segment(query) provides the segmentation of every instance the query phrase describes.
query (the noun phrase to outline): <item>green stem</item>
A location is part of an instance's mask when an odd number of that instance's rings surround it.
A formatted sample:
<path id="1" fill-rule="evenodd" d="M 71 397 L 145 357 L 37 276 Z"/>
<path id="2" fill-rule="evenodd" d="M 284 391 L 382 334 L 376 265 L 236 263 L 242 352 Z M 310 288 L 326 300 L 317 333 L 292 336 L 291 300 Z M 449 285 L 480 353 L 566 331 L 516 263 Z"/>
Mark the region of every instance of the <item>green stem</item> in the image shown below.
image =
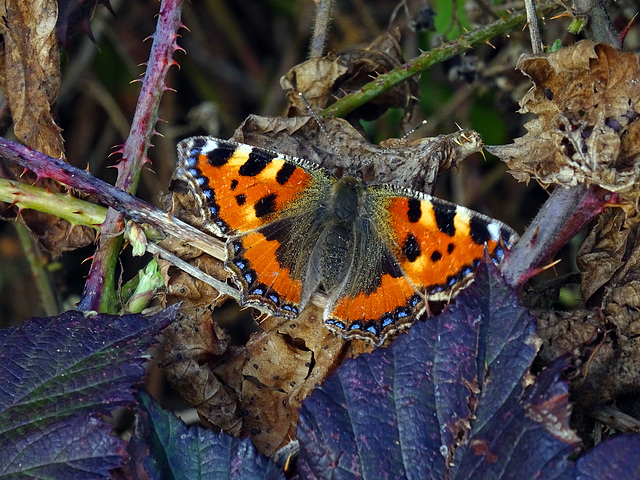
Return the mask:
<path id="1" fill-rule="evenodd" d="M 99 230 L 99 226 L 105 219 L 107 209 L 101 206 L 90 203 L 74 197 L 67 193 L 53 193 L 42 188 L 0 178 L 0 201 L 15 205 L 20 209 L 31 209 L 57 216 L 69 221 L 73 225 L 85 225 Z"/>

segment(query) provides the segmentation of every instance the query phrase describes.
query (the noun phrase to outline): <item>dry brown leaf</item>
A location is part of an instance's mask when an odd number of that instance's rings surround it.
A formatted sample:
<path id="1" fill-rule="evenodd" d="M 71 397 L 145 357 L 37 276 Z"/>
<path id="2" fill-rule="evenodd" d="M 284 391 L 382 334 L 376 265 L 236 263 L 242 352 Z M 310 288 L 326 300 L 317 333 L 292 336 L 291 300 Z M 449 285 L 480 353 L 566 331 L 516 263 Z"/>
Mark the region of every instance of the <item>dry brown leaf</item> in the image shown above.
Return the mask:
<path id="1" fill-rule="evenodd" d="M 621 209 L 607 209 L 599 217 L 597 223 L 591 230 L 583 242 L 576 259 L 577 264 L 582 274 L 581 286 L 583 299 L 587 301 L 602 287 L 611 281 L 613 276 L 625 263 L 624 257 L 626 252 L 627 240 L 631 230 L 623 227 L 626 216 Z"/>
<path id="2" fill-rule="evenodd" d="M 414 140 L 404 139 L 389 139 L 379 145 L 371 144 L 344 119 L 323 119 L 322 130 L 313 117 L 303 116 L 290 118 L 274 117 L 262 117 L 251 115 L 237 130 L 233 138 L 240 142 L 277 151 L 309 160 L 322 166 L 338 176 L 345 172 L 355 172 L 368 182 L 392 184 L 427 193 L 431 192 L 438 175 L 453 167 L 457 167 L 464 158 L 482 149 L 482 142 L 478 133 L 470 130 L 462 130 L 451 134 Z"/>
<path id="3" fill-rule="evenodd" d="M 522 56 L 516 67 L 533 80 L 534 85 L 521 101 L 521 113 L 533 113 L 537 117 L 525 125 L 529 132 L 511 145 L 490 148 L 489 150 L 507 162 L 513 175 L 522 182 L 533 177 L 543 184 L 559 184 L 567 187 L 585 183 L 598 185 L 609 191 L 617 192 L 634 206 L 640 197 L 640 189 L 637 185 L 640 169 L 639 161 L 640 145 L 638 141 L 640 110 L 640 72 L 637 53 L 618 51 L 609 45 L 583 41 L 554 53 Z"/>
<path id="4" fill-rule="evenodd" d="M 57 19 L 57 0 L 37 0 L 33 1 L 7 0 L 3 5 L 5 13 L 0 24 L 0 31 L 4 39 L 4 50 L 0 56 L 0 84 L 3 94 L 7 98 L 14 123 L 14 132 L 19 140 L 34 149 L 56 158 L 64 157 L 63 140 L 60 131 L 51 114 L 51 106 L 55 100 L 60 86 L 60 65 L 55 30 Z"/>
<path id="5" fill-rule="evenodd" d="M 398 28 L 383 33 L 365 48 L 351 48 L 319 58 L 314 58 L 293 67 L 280 81 L 282 88 L 286 91 L 290 106 L 287 113 L 289 117 L 306 114 L 309 110 L 297 93 L 303 93 L 313 111 L 322 110 L 347 94 L 359 91 L 366 84 L 371 82 L 378 75 L 402 65 L 404 61 L 399 43 L 400 33 Z M 372 120 L 379 117 L 389 108 L 397 107 L 409 112 L 414 104 L 418 89 L 417 80 L 411 79 L 385 92 L 355 111 L 353 115 L 366 120 Z"/>
<path id="6" fill-rule="evenodd" d="M 605 383 L 610 381 L 611 370 L 615 367 L 620 347 L 615 341 L 616 335 L 615 326 L 608 324 L 601 314 L 582 309 L 569 312 L 550 310 L 536 313 L 538 320 L 537 333 L 543 341 L 539 356 L 544 365 L 549 364 L 564 354 L 571 353 L 575 369 L 570 376 L 572 384 L 572 396 L 580 407 L 587 407 L 614 398 L 617 388 L 604 388 Z"/>
<path id="7" fill-rule="evenodd" d="M 572 385 L 572 396 L 580 407 L 586 408 L 612 402 L 622 395 L 640 390 L 640 315 L 637 308 L 629 308 L 628 300 L 637 305 L 640 291 L 640 283 L 634 281 L 632 285 L 628 285 L 614 290 L 609 298 L 611 304 L 606 312 L 579 310 L 570 312 L 548 311 L 538 313 L 538 333 L 543 340 L 540 358 L 546 364 L 568 352 L 572 354 L 576 369 L 571 375 Z M 621 297 L 625 297 L 622 303 L 612 304 Z"/>
<path id="8" fill-rule="evenodd" d="M 7 99 L 13 120 L 15 136 L 26 145 L 45 154 L 58 158 L 64 158 L 64 146 L 61 131 L 53 119 L 51 110 L 60 86 L 60 64 L 55 31 L 58 10 L 56 0 L 38 0 L 32 1 L 6 0 L 0 3 L 1 18 L 0 29 L 4 41 L 0 56 L 0 88 Z M 54 258 L 63 252 L 87 245 L 95 240 L 95 232 L 90 227 L 74 226 L 60 218 L 32 210 L 25 210 L 19 216 L 15 209 L 2 208 L 2 218 L 20 218 Z M 35 184 L 54 192 L 63 191 L 57 183 L 49 179 L 40 179 Z M 23 182 L 35 181 L 35 175 L 29 174 L 20 177 Z M 16 177 L 22 174 L 22 168 L 14 168 Z"/>
<path id="9" fill-rule="evenodd" d="M 254 334 L 243 347 L 230 346 L 230 339 L 212 318 L 210 308 L 186 309 L 183 305 L 183 315 L 165 333 L 167 343 L 162 365 L 170 382 L 197 411 L 206 424 L 235 435 L 250 436 L 261 452 L 271 455 L 294 439 L 298 419 L 297 410 L 304 398 L 346 358 L 372 348 L 362 342 L 346 342 L 329 332 L 322 323 L 321 312 L 317 307 L 307 308 L 298 319 L 285 321 L 270 317 L 267 325 L 261 325 L 264 330 Z"/>

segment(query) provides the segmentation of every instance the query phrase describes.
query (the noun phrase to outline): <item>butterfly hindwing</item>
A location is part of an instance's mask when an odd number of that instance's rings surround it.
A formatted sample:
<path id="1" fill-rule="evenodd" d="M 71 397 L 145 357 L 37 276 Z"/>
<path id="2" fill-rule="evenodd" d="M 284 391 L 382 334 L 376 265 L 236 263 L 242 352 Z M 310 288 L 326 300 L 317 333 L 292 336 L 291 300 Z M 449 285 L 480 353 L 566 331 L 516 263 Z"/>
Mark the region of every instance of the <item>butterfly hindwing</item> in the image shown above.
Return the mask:
<path id="1" fill-rule="evenodd" d="M 395 257 L 375 228 L 369 218 L 363 218 L 354 229 L 354 251 L 344 283 L 330 295 L 329 303 L 325 311 L 325 322 L 330 329 L 348 338 L 366 339 L 375 344 L 380 344 L 390 333 L 407 328 L 421 311 L 425 300 L 404 274 Z"/>

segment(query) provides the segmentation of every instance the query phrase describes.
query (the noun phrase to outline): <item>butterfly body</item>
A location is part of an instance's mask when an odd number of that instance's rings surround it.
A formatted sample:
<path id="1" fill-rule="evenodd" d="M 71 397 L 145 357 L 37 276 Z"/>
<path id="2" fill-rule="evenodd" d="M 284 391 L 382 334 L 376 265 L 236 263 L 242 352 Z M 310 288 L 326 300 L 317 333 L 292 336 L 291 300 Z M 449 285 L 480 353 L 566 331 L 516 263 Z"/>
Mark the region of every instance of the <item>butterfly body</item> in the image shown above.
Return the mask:
<path id="1" fill-rule="evenodd" d="M 315 293 L 323 292 L 328 296 L 323 320 L 329 329 L 347 338 L 365 339 L 377 345 L 414 322 L 428 300 L 446 300 L 471 281 L 474 270 L 486 247 L 496 262 L 503 258 L 503 245 L 510 246 L 518 236 L 506 225 L 460 206 L 420 193 L 388 185 L 369 185 L 350 175 L 337 178 L 310 162 L 258 148 L 210 137 L 193 137 L 180 142 L 176 177 L 186 181 L 199 204 L 205 227 L 213 233 L 226 239 L 227 255 L 225 266 L 240 289 L 242 304 L 253 306 L 285 318 L 296 318 Z"/>

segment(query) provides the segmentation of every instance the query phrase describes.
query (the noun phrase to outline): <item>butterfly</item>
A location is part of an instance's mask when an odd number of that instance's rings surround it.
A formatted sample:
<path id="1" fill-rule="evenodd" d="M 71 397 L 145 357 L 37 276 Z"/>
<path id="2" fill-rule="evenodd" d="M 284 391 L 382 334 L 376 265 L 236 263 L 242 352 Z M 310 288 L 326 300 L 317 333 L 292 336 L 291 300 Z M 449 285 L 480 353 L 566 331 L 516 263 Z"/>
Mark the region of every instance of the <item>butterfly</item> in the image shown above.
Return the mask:
<path id="1" fill-rule="evenodd" d="M 206 136 L 186 138 L 178 144 L 178 162 L 174 178 L 185 181 L 196 200 L 205 229 L 226 241 L 225 267 L 240 291 L 240 303 L 285 318 L 296 318 L 315 293 L 324 292 L 328 298 L 322 318 L 328 329 L 347 339 L 363 339 L 379 346 L 389 337 L 409 327 L 425 309 L 428 301 L 447 301 L 470 282 L 486 248 L 495 262 L 499 263 L 518 237 L 513 230 L 501 222 L 447 201 L 401 187 L 383 184 L 367 184 L 350 174 L 337 178 L 321 167 L 306 160 L 243 144 Z"/>

